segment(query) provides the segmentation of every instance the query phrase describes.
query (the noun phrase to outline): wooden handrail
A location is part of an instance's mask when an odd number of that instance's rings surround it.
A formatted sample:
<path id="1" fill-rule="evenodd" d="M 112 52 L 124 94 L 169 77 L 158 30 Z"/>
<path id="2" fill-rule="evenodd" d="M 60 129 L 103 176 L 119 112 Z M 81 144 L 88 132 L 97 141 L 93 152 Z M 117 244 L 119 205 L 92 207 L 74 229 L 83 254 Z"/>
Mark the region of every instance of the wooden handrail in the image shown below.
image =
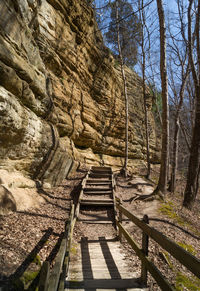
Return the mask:
<path id="1" fill-rule="evenodd" d="M 66 247 L 65 256 L 63 264 L 63 271 L 60 277 L 59 285 L 58 287 L 58 291 L 63 291 L 64 289 L 64 285 L 66 274 L 67 274 L 70 260 L 70 255 L 71 243 L 73 234 L 73 230 L 76 220 L 76 211 L 74 210 L 75 208 L 73 203 L 70 215 L 69 223 L 67 226 L 66 230 L 67 236 L 66 240 L 67 242 Z"/>
<path id="2" fill-rule="evenodd" d="M 117 203 L 117 208 L 127 217 L 139 227 L 145 233 L 154 240 L 163 248 L 167 251 L 181 263 L 189 270 L 195 275 L 199 278 L 200 278 L 200 260 L 188 252 L 180 246 L 175 243 L 167 237 L 155 229 L 149 226 L 145 223 L 139 219 L 122 206 Z"/>
<path id="3" fill-rule="evenodd" d="M 49 276 L 50 270 L 50 265 L 48 261 L 45 261 L 42 265 L 40 273 L 40 277 L 39 282 L 38 291 L 47 291 L 48 285 Z"/>
<path id="4" fill-rule="evenodd" d="M 57 290 L 59 283 L 60 276 L 63 268 L 63 264 L 65 261 L 65 267 L 67 270 L 69 262 L 68 256 L 69 258 L 69 251 L 71 243 L 71 238 L 74 225 L 74 203 L 71 208 L 69 220 L 67 224 L 67 226 L 65 230 L 67 236 L 63 238 L 58 252 L 55 259 L 55 263 L 53 267 L 51 272 L 49 272 L 49 262 L 44 262 L 41 269 L 39 282 L 38 289 L 40 291 L 53 291 Z M 66 261 L 67 261 L 67 265 L 66 266 Z M 67 256 L 67 260 L 66 259 Z"/>
<path id="5" fill-rule="evenodd" d="M 114 211 L 115 221 L 114 225 L 117 230 L 118 231 L 116 223 L 117 219 L 117 213 L 116 206 L 116 202 L 115 189 L 116 191 L 115 181 L 113 173 L 113 170 L 112 173 L 112 182 L 111 180 L 112 186 L 113 199 L 114 203 Z"/>
<path id="6" fill-rule="evenodd" d="M 53 291 L 57 290 L 57 289 L 59 282 L 60 276 L 62 269 L 64 259 L 65 255 L 66 245 L 66 239 L 63 239 L 61 243 L 60 247 L 55 259 L 55 263 L 49 277 L 48 287 L 47 290 L 49 291 Z"/>
<path id="7" fill-rule="evenodd" d="M 119 218 L 116 222 L 119 229 L 119 238 L 123 234 L 136 253 L 142 261 L 142 274 L 141 278 L 145 284 L 147 279 L 145 272 L 145 266 L 157 282 L 159 286 L 165 290 L 174 290 L 164 278 L 158 269 L 154 266 L 152 262 L 150 262 L 145 254 L 144 249 L 141 251 L 129 234 L 122 225 L 122 213 L 127 217 L 136 225 L 143 231 L 143 245 L 146 238 L 147 241 L 149 239 L 146 237 L 151 237 L 155 241 L 164 249 L 168 252 L 189 270 L 196 276 L 200 279 L 200 260 L 191 254 L 164 235 L 152 227 L 148 226 L 146 222 L 139 219 L 122 206 L 120 200 L 116 199 L 117 202 L 116 207 L 119 211 Z"/>
<path id="8" fill-rule="evenodd" d="M 139 258 L 149 271 L 162 289 L 162 290 L 169 291 L 175 290 L 168 282 L 154 264 L 147 258 L 143 252 L 139 247 L 136 242 L 132 239 L 130 235 L 118 221 L 117 220 L 117 225 L 119 229 L 119 231 L 123 234 L 127 241 L 136 253 Z M 142 282 L 145 284 L 146 284 L 146 282 Z M 142 278 L 141 279 L 142 281 Z"/>

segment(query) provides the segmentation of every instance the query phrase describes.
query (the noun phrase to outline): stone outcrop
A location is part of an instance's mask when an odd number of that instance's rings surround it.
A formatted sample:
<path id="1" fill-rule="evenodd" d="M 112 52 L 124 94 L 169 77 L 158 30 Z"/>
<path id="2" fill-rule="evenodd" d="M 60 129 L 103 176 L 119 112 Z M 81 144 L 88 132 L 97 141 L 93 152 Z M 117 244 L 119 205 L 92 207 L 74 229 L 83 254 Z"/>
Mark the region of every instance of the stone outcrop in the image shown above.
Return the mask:
<path id="1" fill-rule="evenodd" d="M 124 125 L 125 113 L 122 92 L 122 82 L 119 67 L 107 48 L 103 44 L 101 35 L 94 20 L 93 10 L 87 5 L 87 1 L 83 0 L 74 1 L 70 0 L 1 0 L 0 5 L 0 164 L 1 169 L 21 172 L 25 175 L 53 185 L 59 184 L 68 173 L 73 165 L 73 163 L 102 164 L 119 167 L 123 164 L 124 141 Z M 127 68 L 128 90 L 130 100 L 129 149 L 129 168 L 133 169 L 145 160 L 145 142 L 142 91 L 140 78 L 132 71 Z M 151 134 L 150 146 L 152 162 L 158 162 L 158 155 L 154 121 L 151 111 L 151 97 L 149 103 L 149 110 Z"/>
<path id="2" fill-rule="evenodd" d="M 5 187 L 1 185 L 0 186 L 0 215 L 4 215 L 7 214 L 12 211 L 16 211 L 16 202 L 11 192 Z"/>

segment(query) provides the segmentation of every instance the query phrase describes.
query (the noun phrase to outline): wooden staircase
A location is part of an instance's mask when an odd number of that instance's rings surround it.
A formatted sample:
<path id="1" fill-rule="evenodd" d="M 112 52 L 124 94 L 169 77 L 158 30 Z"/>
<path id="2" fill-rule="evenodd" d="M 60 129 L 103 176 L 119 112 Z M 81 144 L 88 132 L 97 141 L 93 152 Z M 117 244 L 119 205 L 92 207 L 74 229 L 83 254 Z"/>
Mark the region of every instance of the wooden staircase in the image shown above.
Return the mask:
<path id="1" fill-rule="evenodd" d="M 84 181 L 83 181 L 81 194 L 80 195 L 80 207 L 84 205 L 96 207 L 100 206 L 107 207 L 114 207 L 114 198 L 113 187 L 114 189 L 113 180 L 113 176 L 112 169 L 109 167 L 91 167 L 91 168 Z"/>
<path id="2" fill-rule="evenodd" d="M 115 184 L 111 167 L 91 167 L 91 168 L 87 175 L 83 181 L 79 201 L 80 209 L 78 219 L 78 223 L 85 223 L 90 234 L 94 234 L 90 238 L 86 237 L 80 237 L 77 242 L 73 241 L 73 253 L 71 256 L 68 274 L 65 283 L 65 291 L 78 290 L 82 291 L 86 290 L 90 291 L 111 290 L 136 291 L 145 290 L 138 281 L 139 274 L 133 271 L 127 263 L 115 230 L 114 231 L 115 223 Z M 101 230 L 101 223 L 103 226 L 101 236 L 96 239 L 97 231 L 96 227 Z M 108 237 L 109 229 L 113 229 L 113 237 Z M 97 226 L 94 224 L 100 224 Z"/>
<path id="3" fill-rule="evenodd" d="M 107 167 L 92 167 L 86 176 L 82 183 L 82 188 L 77 205 L 72 204 L 70 214 L 69 222 L 66 226 L 66 235 L 62 240 L 54 265 L 51 271 L 49 262 L 45 261 L 42 266 L 39 284 L 39 291 L 69 291 L 73 290 L 88 291 L 104 291 L 108 290 L 123 291 L 131 291 L 150 290 L 147 287 L 147 274 L 151 274 L 162 290 L 167 290 L 171 291 L 175 289 L 168 281 L 165 276 L 151 260 L 148 255 L 149 238 L 153 240 L 189 270 L 193 274 L 200 279 L 200 260 L 185 250 L 160 232 L 148 225 L 148 216 L 144 215 L 143 220 L 140 219 L 126 209 L 120 201 L 120 199 L 115 199 L 115 184 L 111 168 Z M 126 228 L 121 217 L 125 217 L 142 231 L 142 248 L 138 244 Z M 119 240 L 122 236 L 134 251 L 131 255 L 131 264 L 129 260 L 130 251 L 127 258 L 127 250 Z M 137 256 L 141 261 L 141 270 L 138 270 L 138 264 L 133 265 Z M 73 238 L 73 231 L 76 222 L 76 225 Z M 116 216 L 116 208 L 118 212 Z"/>

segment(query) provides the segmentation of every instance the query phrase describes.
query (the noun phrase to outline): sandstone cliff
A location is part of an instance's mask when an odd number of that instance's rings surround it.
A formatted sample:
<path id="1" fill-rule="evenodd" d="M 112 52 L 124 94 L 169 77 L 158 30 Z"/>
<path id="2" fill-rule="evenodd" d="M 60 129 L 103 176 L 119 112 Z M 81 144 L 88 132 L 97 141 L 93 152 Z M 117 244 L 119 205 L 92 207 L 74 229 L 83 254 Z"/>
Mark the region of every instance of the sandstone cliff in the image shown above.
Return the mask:
<path id="1" fill-rule="evenodd" d="M 68 173 L 73 161 L 88 164 L 103 164 L 118 167 L 123 164 L 124 140 L 124 103 L 122 95 L 122 84 L 119 68 L 102 41 L 101 33 L 97 29 L 92 9 L 87 5 L 85 0 L 74 1 L 70 0 L 0 0 L 0 168 L 0 178 L 2 171 L 17 172 L 21 173 L 25 176 L 53 185 L 59 184 Z M 130 141 L 129 150 L 130 154 L 129 167 L 133 169 L 145 159 L 145 145 L 143 107 L 141 81 L 137 75 L 127 68 L 128 88 L 130 100 L 130 120 L 129 131 Z M 150 146 L 152 162 L 157 160 L 156 138 L 154 121 L 151 112 L 151 99 L 149 99 L 149 110 L 151 134 Z"/>

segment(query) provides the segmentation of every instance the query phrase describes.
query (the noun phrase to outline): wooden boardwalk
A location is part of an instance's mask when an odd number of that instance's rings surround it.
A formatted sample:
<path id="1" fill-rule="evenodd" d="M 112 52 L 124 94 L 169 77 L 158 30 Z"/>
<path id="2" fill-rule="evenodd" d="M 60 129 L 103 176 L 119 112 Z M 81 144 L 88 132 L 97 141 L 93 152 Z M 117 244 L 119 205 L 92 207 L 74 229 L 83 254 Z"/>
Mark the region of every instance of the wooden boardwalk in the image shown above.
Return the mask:
<path id="1" fill-rule="evenodd" d="M 67 278 L 65 284 L 65 290 L 86 290 L 90 291 L 99 290 L 136 290 L 149 290 L 141 287 L 137 280 L 140 274 L 134 272 L 128 265 L 124 254 L 122 250 L 120 242 L 112 238 L 101 237 L 99 240 L 89 240 L 83 236 L 80 241 L 73 245 L 73 254 L 72 254 Z"/>
<path id="2" fill-rule="evenodd" d="M 65 290 L 88 290 L 92 291 L 97 290 L 148 290 L 143 288 L 142 289 L 138 281 L 139 274 L 134 272 L 128 265 L 123 248 L 116 235 L 114 228 L 115 224 L 114 195 L 114 181 L 111 168 L 107 167 L 92 167 L 84 182 L 80 197 L 80 211 L 77 223 L 82 223 L 86 224 L 90 234 L 94 233 L 94 237 L 90 236 L 90 238 L 84 236 L 73 242 L 68 275 L 65 284 Z M 99 238 L 95 235 L 97 224 L 104 224 L 113 229 L 113 236 L 109 238 L 105 232 Z M 106 228 L 102 229 L 106 232 Z"/>
<path id="3" fill-rule="evenodd" d="M 167 291 L 175 291 L 174 286 L 172 286 L 165 276 L 148 256 L 149 244 L 149 238 L 155 242 L 183 265 L 193 274 L 200 279 L 200 260 L 188 252 L 169 238 L 148 224 L 149 220 L 147 215 L 140 219 L 126 209 L 119 199 L 115 199 L 115 184 L 111 168 L 96 167 L 92 167 L 86 176 L 82 183 L 82 188 L 79 199 L 77 204 L 72 204 L 71 208 L 69 221 L 65 228 L 66 236 L 62 240 L 53 268 L 50 271 L 50 265 L 48 261 L 44 262 L 41 269 L 38 290 L 43 291 L 86 290 L 90 291 L 107 290 L 119 290 L 123 291 L 134 290 L 150 290 L 143 287 L 140 282 L 147 286 L 147 274 L 151 275 L 162 290 Z M 123 219 L 125 217 L 142 231 L 141 245 L 137 243 L 126 228 Z M 126 241 L 134 252 L 130 254 L 118 240 L 118 236 Z M 138 264 L 136 257 L 140 259 L 141 263 L 138 270 L 134 269 Z M 73 235 L 74 225 L 75 226 L 74 237 Z"/>

